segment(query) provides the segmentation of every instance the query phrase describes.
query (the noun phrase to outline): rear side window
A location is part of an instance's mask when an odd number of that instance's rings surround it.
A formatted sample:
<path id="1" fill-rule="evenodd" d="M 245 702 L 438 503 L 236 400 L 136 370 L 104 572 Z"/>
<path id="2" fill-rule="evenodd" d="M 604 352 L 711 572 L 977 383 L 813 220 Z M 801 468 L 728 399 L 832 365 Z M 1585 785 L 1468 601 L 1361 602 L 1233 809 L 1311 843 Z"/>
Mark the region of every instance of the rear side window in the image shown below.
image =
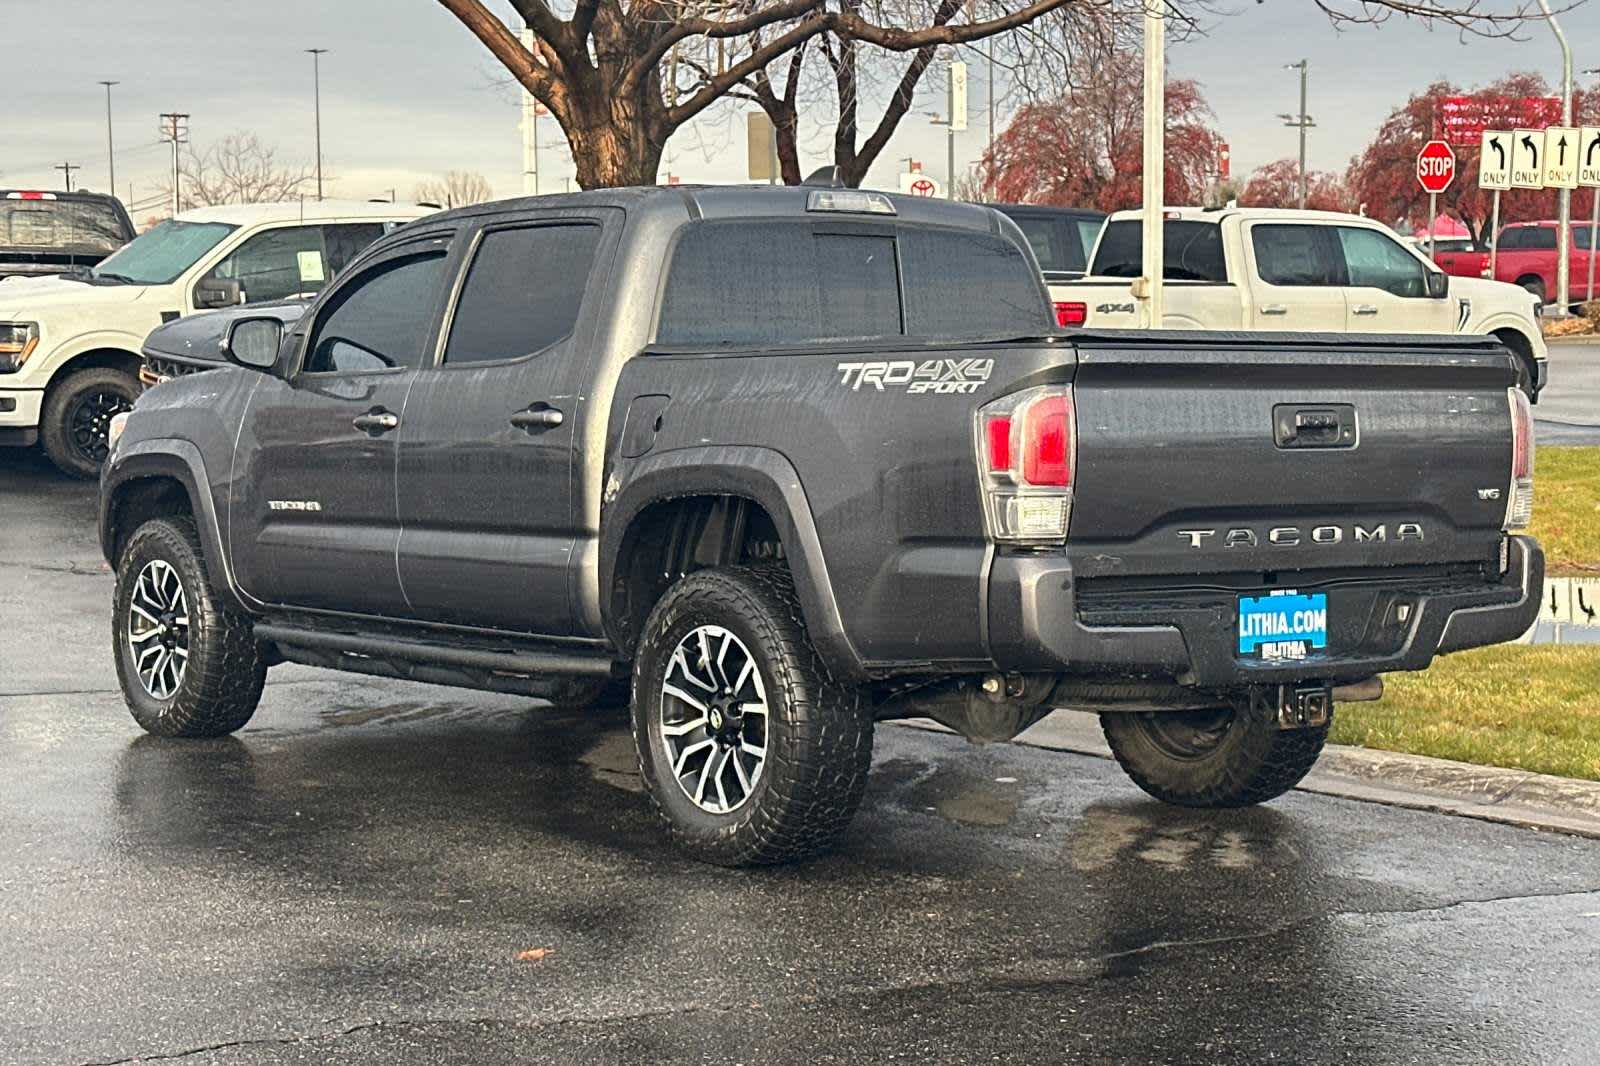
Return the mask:
<path id="1" fill-rule="evenodd" d="M 569 336 L 574 329 L 602 232 L 598 225 L 581 223 L 494 230 L 484 234 L 471 264 L 455 313 L 444 357 L 445 364 L 454 366 L 515 358 L 543 351 Z"/>
<path id="2" fill-rule="evenodd" d="M 903 333 L 895 239 L 888 233 L 817 232 L 810 223 L 704 224 L 692 226 L 684 233 L 674 254 L 662 308 L 658 342 L 674 346 L 778 346 L 894 336 Z"/>
<path id="3" fill-rule="evenodd" d="M 908 332 L 917 336 L 962 338 L 1013 337 L 1029 333 L 1051 333 L 1056 327 L 1039 279 L 1020 247 L 1007 237 L 964 230 L 909 228 L 901 231 L 901 254 L 905 269 Z"/>
<path id="4" fill-rule="evenodd" d="M 810 222 L 762 222 L 758 223 L 701 223 L 686 229 L 674 254 L 662 306 L 657 342 L 669 346 L 775 347 L 898 337 L 980 337 L 1050 331 L 1052 327 L 1038 278 L 1021 249 L 1009 239 L 971 231 L 916 228 L 818 226 Z"/>
<path id="5" fill-rule="evenodd" d="M 1211 222 L 1169 220 L 1164 223 L 1164 279 L 1223 283 L 1228 281 L 1219 225 Z M 1090 273 L 1095 275 L 1134 278 L 1143 274 L 1141 222 L 1135 218 L 1106 223 Z"/>
<path id="6" fill-rule="evenodd" d="M 1342 259 L 1335 254 L 1326 233 L 1327 227 L 1285 224 L 1263 225 L 1251 226 L 1251 239 L 1258 275 L 1267 284 L 1282 286 L 1339 286 L 1344 284 Z"/>

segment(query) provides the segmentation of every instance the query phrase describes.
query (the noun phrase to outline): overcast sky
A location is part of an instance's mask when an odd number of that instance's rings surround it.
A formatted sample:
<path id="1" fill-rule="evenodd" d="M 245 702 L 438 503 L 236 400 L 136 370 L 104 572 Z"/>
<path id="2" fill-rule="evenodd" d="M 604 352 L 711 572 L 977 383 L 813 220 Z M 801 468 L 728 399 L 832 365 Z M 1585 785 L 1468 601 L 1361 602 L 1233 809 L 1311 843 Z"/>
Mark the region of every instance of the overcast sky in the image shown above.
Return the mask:
<path id="1" fill-rule="evenodd" d="M 61 187 L 57 162 L 78 163 L 77 182 L 99 190 L 107 186 L 103 89 L 95 82 L 113 78 L 119 196 L 149 199 L 168 158 L 157 140 L 158 113 L 189 111 L 197 145 L 237 129 L 258 133 L 288 162 L 309 163 L 313 156 L 311 58 L 302 49 L 324 47 L 322 83 L 324 158 L 333 196 L 411 195 L 418 181 L 453 168 L 482 172 L 501 196 L 519 193 L 522 185 L 517 98 L 479 43 L 434 0 L 276 0 L 269 4 L 183 0 L 0 0 L 8 41 L 8 72 L 0 116 L 0 185 Z M 1208 37 L 1168 49 L 1172 75 L 1199 79 L 1231 146 L 1236 174 L 1295 152 L 1295 134 L 1275 116 L 1296 106 L 1297 76 L 1281 66 L 1304 57 L 1311 62 L 1311 167 L 1341 170 L 1391 108 L 1438 76 L 1476 85 L 1515 70 L 1538 69 L 1558 83 L 1561 57 L 1547 25 L 1530 24 L 1522 42 L 1465 40 L 1451 30 L 1395 20 L 1381 27 L 1333 28 L 1308 0 L 1243 3 L 1212 22 Z M 680 133 L 669 146 L 667 167 L 685 180 L 733 181 L 744 179 L 744 143 L 726 116 Z M 868 184 L 893 187 L 902 157 L 917 156 L 937 178 L 945 176 L 944 134 L 921 118 L 907 119 Z M 1589 3 L 1562 17 L 1582 68 L 1600 63 L 1600 7 Z M 958 167 L 982 152 L 986 133 L 985 78 L 979 61 L 972 63 L 972 129 L 958 141 Z M 544 124 L 544 189 L 559 190 L 572 171 L 555 123 Z M 826 163 L 826 142 L 814 136 L 805 144 L 807 167 Z M 931 79 L 919 115 L 939 106 Z"/>

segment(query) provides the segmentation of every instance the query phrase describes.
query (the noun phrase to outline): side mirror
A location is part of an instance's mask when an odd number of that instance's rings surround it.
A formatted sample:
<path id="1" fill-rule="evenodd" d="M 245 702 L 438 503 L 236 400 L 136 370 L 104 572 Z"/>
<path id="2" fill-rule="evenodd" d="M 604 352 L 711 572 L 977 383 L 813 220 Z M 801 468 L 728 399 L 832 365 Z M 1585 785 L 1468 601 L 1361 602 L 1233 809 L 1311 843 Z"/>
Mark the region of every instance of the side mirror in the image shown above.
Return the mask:
<path id="1" fill-rule="evenodd" d="M 193 294 L 195 306 L 201 309 L 217 309 L 235 306 L 244 302 L 244 293 L 241 283 L 235 279 L 225 279 L 205 278 L 197 282 Z"/>
<path id="2" fill-rule="evenodd" d="M 284 334 L 284 326 L 280 320 L 270 317 L 248 317 L 232 322 L 219 346 L 222 353 L 230 362 L 243 367 L 264 371 L 271 371 L 276 365 Z"/>
<path id="3" fill-rule="evenodd" d="M 1449 290 L 1449 275 L 1441 271 L 1429 271 L 1427 275 L 1427 293 L 1430 298 L 1437 299 L 1442 299 L 1447 297 Z"/>

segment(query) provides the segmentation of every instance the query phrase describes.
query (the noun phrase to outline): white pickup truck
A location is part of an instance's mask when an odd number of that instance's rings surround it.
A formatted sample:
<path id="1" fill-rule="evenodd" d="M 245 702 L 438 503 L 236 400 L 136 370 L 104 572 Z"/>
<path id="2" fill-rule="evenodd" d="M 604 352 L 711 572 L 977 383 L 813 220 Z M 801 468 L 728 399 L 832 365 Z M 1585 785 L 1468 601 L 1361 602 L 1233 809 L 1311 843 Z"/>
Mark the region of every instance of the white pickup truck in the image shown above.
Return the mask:
<path id="1" fill-rule="evenodd" d="M 1165 285 L 1163 327 L 1174 329 L 1493 334 L 1522 360 L 1528 391 L 1536 398 L 1547 376 L 1547 352 L 1538 323 L 1536 300 L 1522 287 L 1483 279 L 1447 276 L 1383 224 L 1364 217 L 1330 212 L 1228 207 L 1168 209 L 1164 221 Z M 1141 316 L 1130 285 L 1142 273 L 1141 212 L 1125 211 L 1110 216 L 1092 254 L 1088 274 L 1081 280 L 1049 285 L 1060 325 L 1096 329 L 1138 328 Z"/>
<path id="2" fill-rule="evenodd" d="M 82 477 L 96 477 L 107 450 L 106 432 L 113 415 L 130 408 L 139 391 L 140 350 L 147 334 L 165 322 L 197 311 L 315 294 L 355 255 L 394 227 L 433 212 L 433 208 L 394 203 L 322 201 L 201 208 L 160 223 L 90 269 L 53 277 L 0 279 L 0 445 L 30 446 L 40 439 L 51 460 L 65 472 Z"/>

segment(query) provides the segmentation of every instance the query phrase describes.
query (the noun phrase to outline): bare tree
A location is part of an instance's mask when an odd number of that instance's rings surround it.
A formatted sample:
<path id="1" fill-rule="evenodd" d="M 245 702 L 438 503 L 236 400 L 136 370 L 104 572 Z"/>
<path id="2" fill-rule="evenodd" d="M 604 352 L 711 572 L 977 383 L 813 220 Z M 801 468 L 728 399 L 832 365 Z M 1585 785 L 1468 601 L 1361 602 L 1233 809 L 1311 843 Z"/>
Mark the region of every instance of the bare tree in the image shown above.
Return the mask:
<path id="1" fill-rule="evenodd" d="M 192 145 L 180 161 L 182 201 L 188 208 L 229 204 L 264 203 L 291 200 L 306 193 L 315 177 L 312 167 L 282 165 L 277 162 L 276 149 L 266 144 L 254 133 L 238 131 L 215 141 L 203 152 L 196 151 Z M 170 199 L 169 181 L 163 193 Z"/>
<path id="2" fill-rule="evenodd" d="M 414 198 L 419 202 L 439 204 L 451 208 L 484 202 L 494 198 L 492 187 L 480 173 L 452 170 L 442 178 L 421 182 L 416 186 Z"/>
<path id="3" fill-rule="evenodd" d="M 572 0 L 560 15 L 546 0 L 511 0 L 512 6 L 534 33 L 531 51 L 481 0 L 438 0 L 472 32 L 528 91 L 552 112 L 569 139 L 580 185 L 588 187 L 654 183 L 665 144 L 672 133 L 723 99 L 757 73 L 800 50 L 823 33 L 900 53 L 974 41 L 1015 28 L 1077 0 L 993 0 L 994 17 L 929 25 L 876 17 L 861 4 L 830 4 L 828 0 Z"/>

